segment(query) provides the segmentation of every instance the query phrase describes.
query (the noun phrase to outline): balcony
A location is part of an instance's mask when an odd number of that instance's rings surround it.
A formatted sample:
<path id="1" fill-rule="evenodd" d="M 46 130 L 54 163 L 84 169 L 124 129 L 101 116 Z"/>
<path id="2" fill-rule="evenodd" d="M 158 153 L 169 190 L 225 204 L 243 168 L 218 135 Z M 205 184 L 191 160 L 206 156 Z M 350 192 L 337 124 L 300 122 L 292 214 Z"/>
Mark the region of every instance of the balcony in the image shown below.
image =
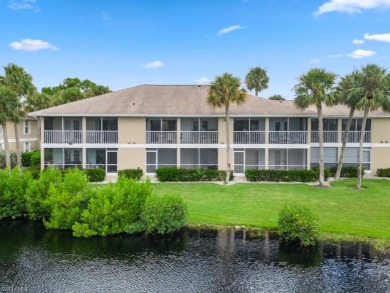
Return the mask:
<path id="1" fill-rule="evenodd" d="M 114 144 L 118 143 L 118 131 L 107 131 L 91 130 L 87 130 L 86 133 L 86 141 L 87 143 L 96 144 Z"/>
<path id="2" fill-rule="evenodd" d="M 269 143 L 272 144 L 306 144 L 307 142 L 307 131 L 270 131 L 269 134 Z"/>
<path id="3" fill-rule="evenodd" d="M 350 143 L 359 143 L 361 135 L 361 132 L 359 131 L 349 131 L 348 135 L 348 139 L 347 142 Z M 366 143 L 370 143 L 371 141 L 371 131 L 365 131 L 364 138 L 363 142 Z M 344 132 L 342 134 L 344 137 Z"/>
<path id="4" fill-rule="evenodd" d="M 80 130 L 45 130 L 44 133 L 44 143 L 53 144 L 60 144 L 64 143 L 73 144 L 78 144 L 82 143 L 82 131 Z"/>
<path id="5" fill-rule="evenodd" d="M 265 131 L 234 131 L 233 134 L 233 143 L 236 144 L 265 144 L 265 138 L 266 136 Z"/>
<path id="6" fill-rule="evenodd" d="M 149 144 L 176 144 L 177 142 L 177 131 L 146 131 L 146 143 Z"/>
<path id="7" fill-rule="evenodd" d="M 218 131 L 181 131 L 181 133 L 180 138 L 181 136 L 180 143 L 183 144 L 217 144 L 218 142 Z"/>
<path id="8" fill-rule="evenodd" d="M 337 143 L 338 141 L 338 131 L 324 131 L 323 133 L 324 143 Z M 312 131 L 311 134 L 311 143 L 319 143 L 319 136 L 318 131 Z"/>

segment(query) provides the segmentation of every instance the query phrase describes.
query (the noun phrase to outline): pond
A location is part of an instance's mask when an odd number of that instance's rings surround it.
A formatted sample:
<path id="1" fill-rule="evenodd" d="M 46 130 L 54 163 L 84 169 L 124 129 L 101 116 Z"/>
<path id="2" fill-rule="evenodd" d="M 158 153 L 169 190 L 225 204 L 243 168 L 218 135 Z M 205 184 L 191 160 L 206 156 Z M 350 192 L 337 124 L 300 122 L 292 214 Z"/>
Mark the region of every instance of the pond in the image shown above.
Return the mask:
<path id="1" fill-rule="evenodd" d="M 229 229 L 220 231 L 198 230 L 187 230 L 171 238 L 156 238 L 125 236 L 85 239 L 74 238 L 68 231 L 48 231 L 40 226 L 22 223 L 0 223 L 0 292 L 204 292 L 390 292 L 390 256 L 366 244 L 359 243 L 321 244 L 316 249 L 306 250 L 289 249 L 281 247 L 276 235 L 257 236 L 248 232 Z"/>

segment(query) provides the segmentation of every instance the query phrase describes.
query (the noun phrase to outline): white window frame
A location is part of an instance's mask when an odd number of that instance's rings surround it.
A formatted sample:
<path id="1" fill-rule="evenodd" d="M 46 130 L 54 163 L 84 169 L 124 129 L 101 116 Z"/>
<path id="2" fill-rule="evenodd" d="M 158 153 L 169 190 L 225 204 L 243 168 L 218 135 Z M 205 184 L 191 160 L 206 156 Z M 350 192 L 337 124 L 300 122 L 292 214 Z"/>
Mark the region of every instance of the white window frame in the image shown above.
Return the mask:
<path id="1" fill-rule="evenodd" d="M 31 134 L 31 124 L 30 120 L 24 120 L 23 134 L 24 133 L 26 135 Z"/>
<path id="2" fill-rule="evenodd" d="M 31 142 L 26 142 L 22 145 L 24 145 L 24 152 L 30 152 L 31 150 Z"/>

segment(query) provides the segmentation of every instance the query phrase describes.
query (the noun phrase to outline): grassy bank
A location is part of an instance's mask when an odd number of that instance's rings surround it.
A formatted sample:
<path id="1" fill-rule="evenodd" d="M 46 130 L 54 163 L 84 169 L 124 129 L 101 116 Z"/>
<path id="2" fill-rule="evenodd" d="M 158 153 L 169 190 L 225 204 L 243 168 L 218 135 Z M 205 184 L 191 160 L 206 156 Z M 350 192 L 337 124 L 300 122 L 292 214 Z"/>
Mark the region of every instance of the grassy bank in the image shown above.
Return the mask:
<path id="1" fill-rule="evenodd" d="M 322 235 L 334 235 L 335 239 L 341 235 L 355 235 L 363 239 L 367 237 L 381 239 L 386 243 L 390 243 L 390 181 L 384 180 L 363 180 L 364 190 L 355 190 L 356 180 L 345 180 L 332 183 L 332 188 L 324 189 L 302 184 L 265 184 L 255 183 L 231 185 L 227 186 L 203 183 L 161 183 L 153 185 L 154 194 L 162 194 L 173 193 L 181 195 L 188 205 L 190 225 L 227 225 L 232 226 L 239 225 L 277 229 L 278 213 L 285 203 L 293 202 L 307 204 L 319 215 Z"/>

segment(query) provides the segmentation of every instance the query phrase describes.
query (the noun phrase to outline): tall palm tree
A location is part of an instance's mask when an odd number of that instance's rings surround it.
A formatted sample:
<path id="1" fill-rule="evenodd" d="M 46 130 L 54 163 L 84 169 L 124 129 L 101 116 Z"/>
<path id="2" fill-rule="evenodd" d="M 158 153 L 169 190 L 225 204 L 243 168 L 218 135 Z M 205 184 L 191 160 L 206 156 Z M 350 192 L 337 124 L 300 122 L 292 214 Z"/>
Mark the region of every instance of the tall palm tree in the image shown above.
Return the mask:
<path id="1" fill-rule="evenodd" d="M 208 92 L 207 103 L 215 107 L 225 107 L 226 123 L 226 132 L 227 154 L 227 164 L 225 180 L 225 184 L 228 184 L 231 170 L 230 145 L 230 104 L 237 103 L 235 104 L 240 104 L 246 102 L 247 96 L 244 90 L 240 89 L 241 85 L 240 79 L 228 73 L 225 73 L 220 76 L 217 76 L 215 80 L 210 85 Z"/>
<path id="2" fill-rule="evenodd" d="M 249 72 L 246 76 L 245 79 L 245 83 L 247 87 L 250 91 L 254 89 L 255 90 L 255 94 L 257 97 L 259 93 L 263 90 L 268 88 L 269 78 L 267 74 L 266 70 L 260 67 L 253 67 L 255 68 L 250 68 Z"/>
<path id="3" fill-rule="evenodd" d="M 3 131 L 4 142 L 6 159 L 6 166 L 11 169 L 11 164 L 10 151 L 8 137 L 7 121 L 9 120 L 16 103 L 17 103 L 17 98 L 15 94 L 7 87 L 3 85 L 0 84 L 0 123 L 2 127 Z"/>
<path id="4" fill-rule="evenodd" d="M 358 72 L 357 77 L 356 85 L 352 88 L 350 90 L 351 95 L 356 95 L 361 97 L 357 107 L 358 110 L 363 110 L 363 117 L 359 142 L 358 170 L 357 189 L 361 189 L 362 181 L 362 166 L 363 146 L 365 133 L 365 129 L 369 111 L 380 109 L 386 111 L 390 111 L 390 76 L 387 70 L 375 64 L 369 64 L 365 66 Z"/>
<path id="5" fill-rule="evenodd" d="M 347 123 L 345 131 L 342 140 L 342 147 L 339 156 L 335 178 L 336 180 L 340 179 L 341 171 L 342 169 L 345 152 L 347 142 L 351 124 L 353 119 L 356 108 L 362 96 L 353 93 L 351 90 L 355 87 L 358 79 L 358 73 L 355 69 L 352 73 L 347 75 L 342 78 L 336 90 L 336 95 L 338 102 L 345 105 L 350 109 Z"/>
<path id="6" fill-rule="evenodd" d="M 320 186 L 325 186 L 324 171 L 324 159 L 323 136 L 323 121 L 322 104 L 329 105 L 334 104 L 334 96 L 332 93 L 334 89 L 334 86 L 337 75 L 324 69 L 312 68 L 307 73 L 300 76 L 298 84 L 294 87 L 296 95 L 294 102 L 297 107 L 303 110 L 307 108 L 311 105 L 315 105 L 317 109 L 318 120 L 319 140 L 320 153 L 319 164 L 319 182 Z"/>
<path id="7" fill-rule="evenodd" d="M 14 112 L 11 119 L 14 123 L 14 126 L 16 145 L 17 163 L 20 168 L 21 165 L 21 161 L 20 140 L 18 128 L 18 123 L 24 118 L 25 114 L 22 110 L 22 100 L 26 95 L 36 91 L 36 89 L 32 81 L 32 76 L 26 72 L 24 68 L 11 63 L 4 67 L 5 74 L 3 80 L 4 84 L 12 90 L 18 98 L 18 103 L 14 109 Z"/>

